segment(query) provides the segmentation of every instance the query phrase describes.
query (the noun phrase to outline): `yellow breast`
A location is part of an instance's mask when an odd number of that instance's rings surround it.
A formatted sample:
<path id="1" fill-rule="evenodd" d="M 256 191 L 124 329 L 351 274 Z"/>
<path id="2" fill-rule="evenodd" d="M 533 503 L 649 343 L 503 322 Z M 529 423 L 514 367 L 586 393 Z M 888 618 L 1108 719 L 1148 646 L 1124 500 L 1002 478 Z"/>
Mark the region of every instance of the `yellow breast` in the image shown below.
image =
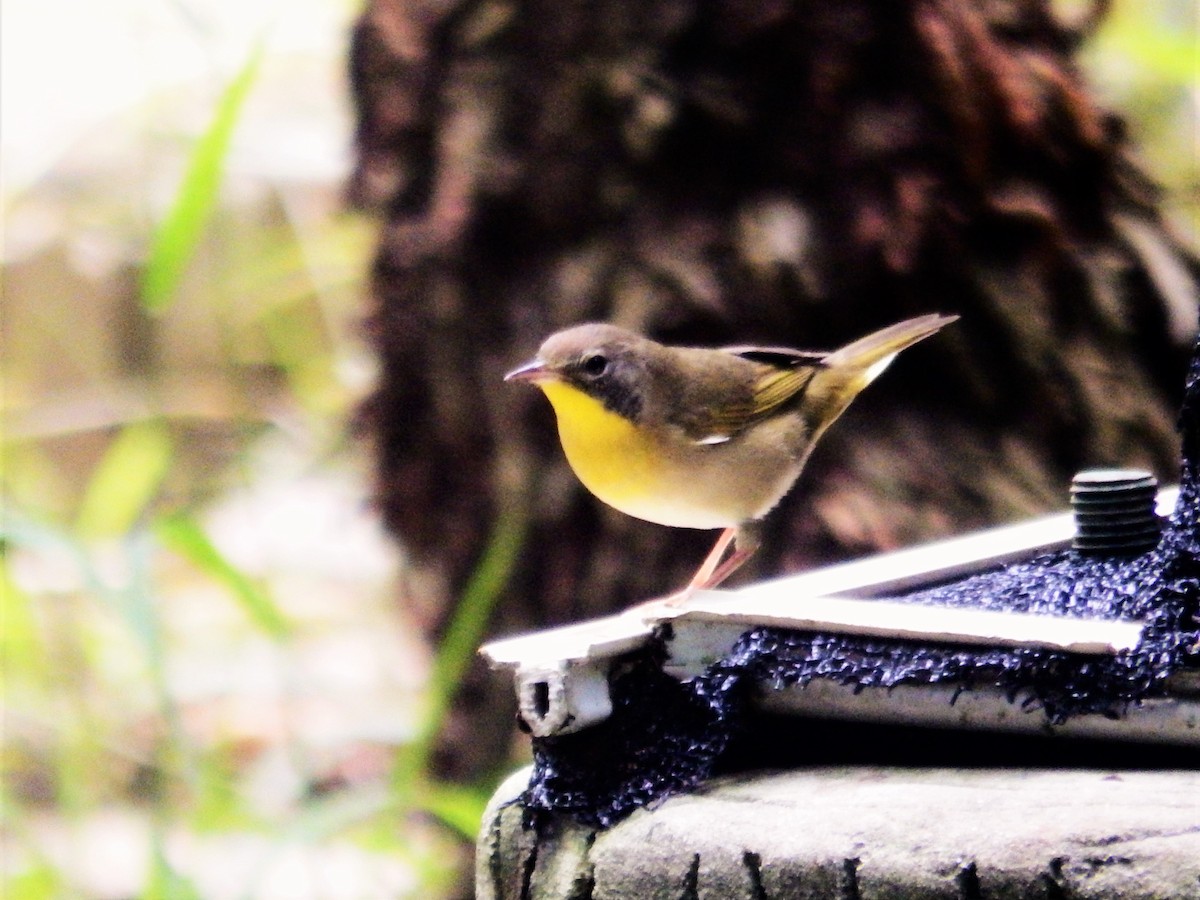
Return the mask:
<path id="1" fill-rule="evenodd" d="M 601 402 L 572 386 L 559 381 L 549 381 L 540 385 L 555 410 L 562 447 L 573 470 L 588 489 L 602 500 L 620 509 L 627 504 L 657 490 L 658 465 L 652 442 L 629 420 L 605 408 Z"/>
<path id="2" fill-rule="evenodd" d="M 627 514 L 664 525 L 697 528 L 718 528 L 736 524 L 747 517 L 725 493 L 730 473 L 724 472 L 714 449 L 671 444 L 669 438 L 640 427 L 604 407 L 603 403 L 565 382 L 546 381 L 539 384 L 555 410 L 561 444 L 570 466 L 588 490 L 606 503 Z"/>

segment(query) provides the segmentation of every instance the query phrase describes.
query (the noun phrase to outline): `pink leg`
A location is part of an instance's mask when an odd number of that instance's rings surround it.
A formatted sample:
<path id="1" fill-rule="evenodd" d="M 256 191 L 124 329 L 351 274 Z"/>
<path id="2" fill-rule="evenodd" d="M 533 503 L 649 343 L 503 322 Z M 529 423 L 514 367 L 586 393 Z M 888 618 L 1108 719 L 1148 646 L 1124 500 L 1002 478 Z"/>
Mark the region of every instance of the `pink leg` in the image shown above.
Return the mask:
<path id="1" fill-rule="evenodd" d="M 725 529 L 718 538 L 714 546 L 685 589 L 686 592 L 707 587 L 714 574 L 718 569 L 726 551 L 736 535 L 736 529 L 731 527 Z"/>
<path id="2" fill-rule="evenodd" d="M 692 589 L 708 589 L 717 587 L 738 569 L 756 550 L 756 546 L 745 548 L 736 545 L 734 552 L 711 574 L 706 582 L 697 585 Z"/>
<path id="3" fill-rule="evenodd" d="M 695 591 L 716 587 L 731 575 L 755 552 L 759 543 L 755 535 L 744 528 L 725 528 L 713 548 L 687 586 L 682 590 L 665 598 L 664 602 L 667 606 L 676 607 L 682 606 Z M 730 544 L 736 539 L 734 550 L 727 559 L 722 560 Z"/>

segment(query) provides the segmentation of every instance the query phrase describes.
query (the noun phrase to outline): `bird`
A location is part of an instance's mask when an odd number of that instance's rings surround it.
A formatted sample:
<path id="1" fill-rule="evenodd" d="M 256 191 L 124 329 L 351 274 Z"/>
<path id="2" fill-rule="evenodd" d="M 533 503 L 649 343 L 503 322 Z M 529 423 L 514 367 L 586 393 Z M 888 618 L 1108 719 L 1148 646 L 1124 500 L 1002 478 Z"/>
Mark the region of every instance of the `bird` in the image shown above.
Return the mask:
<path id="1" fill-rule="evenodd" d="M 817 441 L 857 396 L 901 351 L 939 331 L 959 316 L 933 313 L 895 323 L 830 352 L 774 347 L 738 346 L 716 348 L 668 346 L 607 322 L 579 324 L 554 333 L 543 342 L 534 359 L 505 374 L 505 381 L 531 383 L 542 390 L 555 413 L 560 442 L 570 467 L 590 493 L 623 513 L 665 526 L 723 530 L 714 547 L 684 589 L 665 598 L 667 605 L 680 606 L 697 590 L 715 588 L 736 571 L 761 545 L 760 522 L 793 487 Z"/>

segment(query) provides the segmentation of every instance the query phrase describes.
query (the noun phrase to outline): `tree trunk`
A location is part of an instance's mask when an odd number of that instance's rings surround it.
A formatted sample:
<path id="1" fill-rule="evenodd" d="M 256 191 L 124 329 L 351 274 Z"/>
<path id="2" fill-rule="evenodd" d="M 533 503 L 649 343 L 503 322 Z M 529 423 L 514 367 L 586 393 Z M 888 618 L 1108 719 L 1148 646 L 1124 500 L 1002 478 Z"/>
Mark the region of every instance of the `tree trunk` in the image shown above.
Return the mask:
<path id="1" fill-rule="evenodd" d="M 436 636 L 500 516 L 529 516 L 525 546 L 490 629 L 498 634 L 595 615 L 681 586 L 715 535 L 653 526 L 604 508 L 578 485 L 562 458 L 549 405 L 534 391 L 501 383 L 501 376 L 559 327 L 587 320 L 610 320 L 673 344 L 764 343 L 825 350 L 904 317 L 930 311 L 961 313 L 962 320 L 903 356 L 824 438 L 796 487 L 769 519 L 763 547 L 739 578 L 779 573 L 1063 507 L 1070 475 L 1085 465 L 1138 464 L 1172 482 L 1177 476 L 1176 410 L 1196 318 L 1199 265 L 1169 234 L 1157 211 L 1156 189 L 1130 160 L 1122 123 L 1094 101 L 1071 59 L 1088 23 L 1056 20 L 1049 0 L 642 0 L 371 0 L 355 32 L 352 58 L 360 153 L 351 198 L 384 216 L 374 275 L 371 327 L 383 374 L 363 419 L 377 447 L 379 508 L 414 560 L 404 600 Z M 511 687 L 476 671 L 448 728 L 443 772 L 460 776 L 497 761 L 509 739 Z"/>

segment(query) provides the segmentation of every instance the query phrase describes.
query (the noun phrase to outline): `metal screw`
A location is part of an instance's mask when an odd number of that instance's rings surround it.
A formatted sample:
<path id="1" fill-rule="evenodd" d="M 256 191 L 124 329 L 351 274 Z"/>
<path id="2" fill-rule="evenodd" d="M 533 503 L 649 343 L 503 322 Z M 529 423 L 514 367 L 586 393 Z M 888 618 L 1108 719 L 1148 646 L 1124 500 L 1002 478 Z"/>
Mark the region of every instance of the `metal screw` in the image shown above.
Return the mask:
<path id="1" fill-rule="evenodd" d="M 1157 481 L 1149 472 L 1132 469 L 1093 469 L 1080 472 L 1074 477 L 1071 488 L 1071 500 L 1076 526 L 1073 549 L 1087 554 L 1117 556 L 1138 554 L 1156 547 L 1161 535 L 1161 522 L 1155 511 Z"/>

